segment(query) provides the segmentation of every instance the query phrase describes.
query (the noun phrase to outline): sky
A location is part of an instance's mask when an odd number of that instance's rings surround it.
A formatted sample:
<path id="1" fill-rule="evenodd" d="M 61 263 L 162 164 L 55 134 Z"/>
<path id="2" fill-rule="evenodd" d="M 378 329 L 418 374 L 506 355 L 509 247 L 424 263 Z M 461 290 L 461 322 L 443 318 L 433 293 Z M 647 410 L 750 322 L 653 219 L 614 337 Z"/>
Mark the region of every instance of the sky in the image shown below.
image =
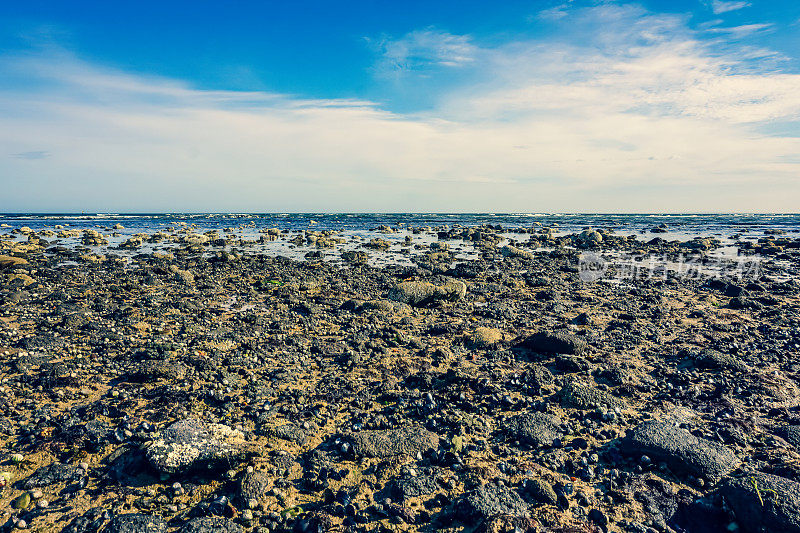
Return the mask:
<path id="1" fill-rule="evenodd" d="M 797 212 L 800 195 L 800 3 L 795 0 L 617 0 L 442 1 L 150 2 L 25 1 L 0 3 L 0 212 Z"/>

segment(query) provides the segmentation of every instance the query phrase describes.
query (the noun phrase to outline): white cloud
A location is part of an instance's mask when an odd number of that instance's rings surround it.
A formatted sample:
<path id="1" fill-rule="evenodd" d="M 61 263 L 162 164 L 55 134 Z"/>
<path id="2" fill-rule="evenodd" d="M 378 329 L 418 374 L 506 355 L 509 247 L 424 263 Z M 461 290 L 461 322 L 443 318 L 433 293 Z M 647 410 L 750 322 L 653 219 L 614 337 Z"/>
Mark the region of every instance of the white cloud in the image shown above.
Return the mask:
<path id="1" fill-rule="evenodd" d="M 473 62 L 477 48 L 471 43 L 469 36 L 457 35 L 434 29 L 428 29 L 419 31 L 413 31 L 398 39 L 383 39 L 378 43 L 382 54 L 382 67 L 388 70 L 418 70 L 428 68 L 432 66 L 457 67 Z"/>
<path id="2" fill-rule="evenodd" d="M 741 9 L 750 6 L 750 2 L 734 0 L 732 1 L 716 0 L 712 0 L 711 5 L 712 10 L 714 14 L 720 14 Z"/>
<path id="3" fill-rule="evenodd" d="M 800 121 L 800 75 L 752 69 L 753 50 L 718 51 L 695 39 L 681 17 L 648 14 L 640 9 L 605 6 L 573 14 L 581 44 L 546 41 L 520 41 L 493 48 L 480 47 L 467 37 L 419 32 L 389 54 L 410 64 L 435 64 L 441 73 L 451 71 L 453 63 L 469 66 L 477 78 L 443 93 L 430 111 L 396 114 L 375 103 L 357 100 L 310 100 L 269 93 L 199 90 L 173 80 L 148 78 L 102 68 L 64 54 L 5 58 L 0 69 L 28 78 L 29 87 L 0 86 L 0 143 L 8 157 L 0 156 L 0 210 L 269 210 L 580 211 L 795 210 L 800 191 L 800 138 L 758 133 L 773 121 Z M 48 153 L 45 159 L 20 154 Z"/>
<path id="4" fill-rule="evenodd" d="M 569 11 L 570 3 L 563 3 L 553 7 L 541 10 L 537 13 L 536 18 L 547 21 L 556 21 L 562 19 L 568 15 Z"/>
<path id="5" fill-rule="evenodd" d="M 763 33 L 774 28 L 774 24 L 762 23 L 758 23 L 756 24 L 750 24 L 731 27 L 721 27 L 709 28 L 707 31 L 711 33 L 715 33 L 728 34 L 736 38 L 741 38 L 750 36 L 757 33 Z"/>

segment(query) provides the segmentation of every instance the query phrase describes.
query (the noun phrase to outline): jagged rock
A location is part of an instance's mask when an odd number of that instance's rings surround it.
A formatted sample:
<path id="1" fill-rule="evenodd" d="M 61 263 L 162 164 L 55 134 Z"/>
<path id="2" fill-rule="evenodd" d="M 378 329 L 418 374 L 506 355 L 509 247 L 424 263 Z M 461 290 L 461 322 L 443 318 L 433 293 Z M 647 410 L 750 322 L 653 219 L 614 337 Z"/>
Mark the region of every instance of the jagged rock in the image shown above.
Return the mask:
<path id="1" fill-rule="evenodd" d="M 392 494 L 401 502 L 409 498 L 413 498 L 422 496 L 426 496 L 436 492 L 439 488 L 434 476 L 430 475 L 419 475 L 419 476 L 400 478 L 392 482 Z"/>
<path id="2" fill-rule="evenodd" d="M 800 425 L 786 425 L 788 426 L 783 426 L 776 429 L 775 434 L 780 437 L 793 446 L 798 449 L 800 449 Z"/>
<path id="3" fill-rule="evenodd" d="M 90 509 L 82 515 L 75 518 L 66 526 L 62 529 L 61 533 L 96 533 L 100 530 L 104 523 L 111 518 L 110 512 L 99 507 L 95 507 Z"/>

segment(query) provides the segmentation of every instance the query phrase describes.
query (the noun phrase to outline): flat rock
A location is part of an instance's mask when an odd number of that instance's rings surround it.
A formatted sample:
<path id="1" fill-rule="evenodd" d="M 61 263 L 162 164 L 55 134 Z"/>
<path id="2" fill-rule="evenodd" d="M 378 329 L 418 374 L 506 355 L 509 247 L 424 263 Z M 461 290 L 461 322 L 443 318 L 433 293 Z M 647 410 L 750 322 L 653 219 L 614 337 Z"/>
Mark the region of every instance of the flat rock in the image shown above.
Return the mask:
<path id="1" fill-rule="evenodd" d="M 148 459 L 157 470 L 166 473 L 177 473 L 203 467 L 207 468 L 226 467 L 244 458 L 246 454 L 244 436 L 242 432 L 221 424 L 210 423 L 194 418 L 188 418 L 174 423 L 157 435 L 154 440 L 145 446 L 145 452 Z"/>
<path id="2" fill-rule="evenodd" d="M 104 530 L 104 533 L 160 533 L 166 531 L 167 527 L 166 523 L 163 518 L 157 515 L 149 515 L 141 513 L 129 513 L 131 514 L 116 515 Z"/>
<path id="3" fill-rule="evenodd" d="M 549 354 L 555 353 L 560 354 L 572 354 L 577 355 L 583 353 L 587 347 L 587 342 L 582 338 L 576 335 L 562 330 L 550 332 L 548 331 L 542 331 L 530 336 L 523 341 L 522 346 L 535 352 Z"/>
<path id="4" fill-rule="evenodd" d="M 720 483 L 719 491 L 734 512 L 737 522 L 744 533 L 800 533 L 800 484 L 782 477 L 759 472 L 726 478 Z"/>
<path id="5" fill-rule="evenodd" d="M 528 515 L 528 505 L 516 492 L 504 486 L 492 484 L 481 486 L 465 495 L 460 501 L 458 505 L 459 514 L 465 519 L 471 522 L 485 520 L 497 515 L 507 515 L 521 517 Z"/>
<path id="6" fill-rule="evenodd" d="M 695 364 L 698 368 L 720 370 L 727 369 L 744 370 L 747 366 L 730 354 L 725 354 L 716 350 L 707 349 L 699 353 L 695 359 Z"/>
<path id="7" fill-rule="evenodd" d="M 351 438 L 353 452 L 358 456 L 375 457 L 389 457 L 404 454 L 412 456 L 429 450 L 438 448 L 438 436 L 420 427 L 407 426 L 401 428 L 386 430 L 367 430 L 353 434 Z"/>
<path id="8" fill-rule="evenodd" d="M 69 483 L 79 480 L 82 472 L 78 466 L 61 463 L 52 463 L 38 469 L 28 478 L 24 481 L 23 486 L 26 490 L 37 488 L 47 487 L 61 483 Z"/>
<path id="9" fill-rule="evenodd" d="M 243 533 L 244 529 L 239 525 L 227 518 L 215 516 L 207 517 L 194 518 L 188 522 L 177 531 L 180 533 Z"/>
<path id="10" fill-rule="evenodd" d="M 508 423 L 508 430 L 510 435 L 524 443 L 534 447 L 539 447 L 552 446 L 554 440 L 562 436 L 563 434 L 559 427 L 562 422 L 558 417 L 550 414 L 538 412 L 525 413 L 512 417 Z"/>
<path id="11" fill-rule="evenodd" d="M 405 501 L 406 499 L 429 495 L 439 490 L 439 486 L 436 482 L 435 477 L 431 475 L 421 475 L 417 476 L 397 479 L 392 482 L 392 494 L 400 501 Z"/>
<path id="12" fill-rule="evenodd" d="M 375 311 L 393 314 L 408 314 L 411 310 L 409 305 L 401 302 L 390 300 L 372 300 L 363 303 L 359 309 L 362 311 Z"/>
<path id="13" fill-rule="evenodd" d="M 621 451 L 629 455 L 646 455 L 657 462 L 664 462 L 677 474 L 689 474 L 715 480 L 737 468 L 740 462 L 734 453 L 723 445 L 694 436 L 688 431 L 668 423 L 657 421 L 652 421 L 641 424 L 628 433 L 621 443 Z"/>

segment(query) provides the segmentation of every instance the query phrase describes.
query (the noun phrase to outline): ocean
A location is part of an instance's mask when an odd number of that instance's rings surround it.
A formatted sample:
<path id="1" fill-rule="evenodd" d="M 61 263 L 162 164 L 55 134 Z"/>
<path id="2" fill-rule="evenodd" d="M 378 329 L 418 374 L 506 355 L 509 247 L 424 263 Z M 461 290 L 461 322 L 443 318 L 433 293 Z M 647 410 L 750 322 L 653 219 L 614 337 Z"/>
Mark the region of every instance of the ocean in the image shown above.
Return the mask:
<path id="1" fill-rule="evenodd" d="M 28 226 L 36 231 L 58 225 L 79 229 L 90 228 L 109 228 L 121 223 L 125 228 L 118 231 L 122 234 L 157 231 L 166 227 L 183 223 L 195 225 L 197 231 L 218 230 L 226 228 L 278 228 L 284 230 L 299 230 L 368 231 L 383 225 L 396 228 L 427 226 L 433 227 L 474 226 L 489 224 L 512 228 L 541 226 L 554 228 L 562 232 L 571 232 L 587 228 L 612 230 L 619 234 L 649 232 L 652 228 L 665 225 L 668 233 L 680 239 L 712 235 L 724 237 L 740 234 L 756 238 L 777 230 L 792 233 L 800 233 L 800 214 L 561 214 L 531 213 L 479 213 L 457 214 L 433 213 L 289 213 L 264 214 L 244 213 L 166 213 L 154 214 L 66 213 L 39 214 L 29 213 L 0 213 L 0 223 L 12 227 Z"/>

